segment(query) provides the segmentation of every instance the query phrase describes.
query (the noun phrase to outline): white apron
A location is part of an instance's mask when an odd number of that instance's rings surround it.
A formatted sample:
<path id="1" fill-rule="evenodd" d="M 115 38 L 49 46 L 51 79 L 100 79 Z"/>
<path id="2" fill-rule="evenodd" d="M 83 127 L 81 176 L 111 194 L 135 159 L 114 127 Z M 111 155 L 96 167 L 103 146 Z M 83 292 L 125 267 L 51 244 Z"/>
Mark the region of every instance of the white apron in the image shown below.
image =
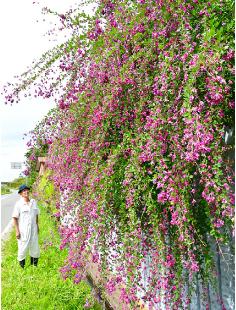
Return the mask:
<path id="1" fill-rule="evenodd" d="M 36 220 L 36 216 L 40 213 L 35 200 L 33 198 L 27 204 L 22 197 L 16 204 L 13 212 L 12 217 L 18 218 L 19 227 L 20 235 L 20 239 L 18 239 L 18 260 L 20 261 L 26 258 L 26 255 L 29 249 L 29 254 L 31 257 L 38 258 L 40 255 L 38 240 L 38 234 Z"/>

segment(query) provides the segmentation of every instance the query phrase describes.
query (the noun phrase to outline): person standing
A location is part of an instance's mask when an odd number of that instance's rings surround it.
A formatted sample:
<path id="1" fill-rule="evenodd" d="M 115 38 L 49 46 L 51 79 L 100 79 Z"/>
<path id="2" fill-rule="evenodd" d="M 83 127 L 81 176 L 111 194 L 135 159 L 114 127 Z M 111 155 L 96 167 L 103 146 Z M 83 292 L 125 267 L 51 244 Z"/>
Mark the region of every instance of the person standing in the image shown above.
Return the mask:
<path id="1" fill-rule="evenodd" d="M 39 228 L 39 224 L 38 217 L 40 213 L 35 200 L 29 198 L 29 192 L 30 188 L 24 184 L 19 187 L 18 192 L 21 196 L 20 200 L 16 202 L 13 212 L 12 217 L 16 232 L 16 236 L 18 243 L 18 256 L 17 258 L 19 262 L 21 267 L 24 268 L 25 264 L 26 256 L 28 251 L 31 258 L 31 265 L 37 266 L 40 253 L 39 245 L 38 240 Z"/>

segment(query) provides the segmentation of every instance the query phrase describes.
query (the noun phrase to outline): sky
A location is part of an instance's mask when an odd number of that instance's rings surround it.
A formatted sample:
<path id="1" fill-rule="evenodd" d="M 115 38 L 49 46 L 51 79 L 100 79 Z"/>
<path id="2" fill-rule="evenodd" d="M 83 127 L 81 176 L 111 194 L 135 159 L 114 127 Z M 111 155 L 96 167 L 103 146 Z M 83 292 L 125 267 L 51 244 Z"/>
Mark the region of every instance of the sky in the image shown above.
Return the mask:
<path id="1" fill-rule="evenodd" d="M 22 74 L 29 67 L 33 61 L 39 59 L 42 54 L 53 47 L 59 42 L 63 41 L 64 37 L 60 37 L 56 42 L 54 38 L 51 42 L 49 37 L 46 33 L 53 25 L 55 21 L 54 17 L 42 15 L 41 9 L 46 6 L 52 9 L 56 9 L 59 13 L 63 13 L 65 9 L 69 10 L 71 5 L 80 1 L 63 0 L 65 1 L 51 0 L 39 1 L 35 4 L 33 0 L 9 0 L 7 1 L 0 1 L 0 27 L 1 35 L 0 64 L 0 91 L 6 83 L 14 80 L 13 76 Z M 40 98 L 24 98 L 18 103 L 11 106 L 4 103 L 4 99 L 1 95 L 0 100 L 1 157 L 0 173 L 1 182 L 10 181 L 19 176 L 23 169 L 11 169 L 11 162 L 25 162 L 26 144 L 27 140 L 23 140 L 24 134 L 33 129 L 36 125 L 55 105 L 53 99 L 47 100 Z"/>

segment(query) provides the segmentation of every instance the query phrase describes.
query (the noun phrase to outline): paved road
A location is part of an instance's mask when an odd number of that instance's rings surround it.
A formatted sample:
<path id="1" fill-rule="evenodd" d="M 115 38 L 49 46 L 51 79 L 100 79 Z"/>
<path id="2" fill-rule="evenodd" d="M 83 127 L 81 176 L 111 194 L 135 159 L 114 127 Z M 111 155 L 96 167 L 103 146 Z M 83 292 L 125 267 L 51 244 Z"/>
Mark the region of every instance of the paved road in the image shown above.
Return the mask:
<path id="1" fill-rule="evenodd" d="M 1 196 L 1 233 L 4 231 L 10 222 L 12 218 L 12 214 L 14 206 L 16 202 L 19 198 L 19 196 L 17 193 L 17 191 L 14 192 L 14 193 Z"/>

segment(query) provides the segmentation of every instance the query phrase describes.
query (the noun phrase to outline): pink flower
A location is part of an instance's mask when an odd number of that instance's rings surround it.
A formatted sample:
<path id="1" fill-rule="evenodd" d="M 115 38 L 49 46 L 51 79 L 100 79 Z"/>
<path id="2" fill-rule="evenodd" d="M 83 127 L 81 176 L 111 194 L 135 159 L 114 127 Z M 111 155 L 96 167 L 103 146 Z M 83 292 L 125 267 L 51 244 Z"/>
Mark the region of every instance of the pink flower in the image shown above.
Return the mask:
<path id="1" fill-rule="evenodd" d="M 228 61 L 234 58 L 234 52 L 231 48 L 227 53 L 227 54 L 223 56 L 223 59 L 227 61 Z"/>
<path id="2" fill-rule="evenodd" d="M 110 294 L 111 294 L 115 291 L 116 287 L 115 282 L 113 280 L 109 280 L 106 284 L 106 288 L 109 293 Z"/>
<path id="3" fill-rule="evenodd" d="M 92 259 L 93 263 L 97 263 L 99 260 L 99 254 L 98 253 L 94 253 L 92 256 Z"/>
<path id="4" fill-rule="evenodd" d="M 224 221 L 222 219 L 218 219 L 214 222 L 214 226 L 217 228 L 219 228 L 223 226 L 224 225 Z"/>
<path id="5" fill-rule="evenodd" d="M 192 67 L 196 66 L 197 62 L 199 58 L 199 56 L 200 55 L 197 54 L 193 55 L 193 56 L 189 63 L 189 66 Z"/>
<path id="6" fill-rule="evenodd" d="M 84 308 L 87 309 L 91 308 L 92 305 L 90 303 L 88 299 L 86 299 L 86 303 L 84 304 Z"/>
<path id="7" fill-rule="evenodd" d="M 178 219 L 179 216 L 178 211 L 176 211 L 172 213 L 172 218 L 170 223 L 173 225 L 179 225 L 180 221 Z"/>
<path id="8" fill-rule="evenodd" d="M 60 212 L 57 212 L 52 215 L 58 218 L 60 217 Z"/>
<path id="9" fill-rule="evenodd" d="M 193 263 L 192 261 L 190 267 L 191 271 L 196 272 L 200 271 L 199 270 L 199 268 L 198 263 L 193 261 Z"/>
<path id="10" fill-rule="evenodd" d="M 163 203 L 167 201 L 169 196 L 166 192 L 163 192 L 159 193 L 157 197 L 157 201 Z"/>
<path id="11" fill-rule="evenodd" d="M 159 35 L 158 32 L 153 32 L 152 35 L 152 37 L 156 39 L 156 37 L 157 39 Z"/>

